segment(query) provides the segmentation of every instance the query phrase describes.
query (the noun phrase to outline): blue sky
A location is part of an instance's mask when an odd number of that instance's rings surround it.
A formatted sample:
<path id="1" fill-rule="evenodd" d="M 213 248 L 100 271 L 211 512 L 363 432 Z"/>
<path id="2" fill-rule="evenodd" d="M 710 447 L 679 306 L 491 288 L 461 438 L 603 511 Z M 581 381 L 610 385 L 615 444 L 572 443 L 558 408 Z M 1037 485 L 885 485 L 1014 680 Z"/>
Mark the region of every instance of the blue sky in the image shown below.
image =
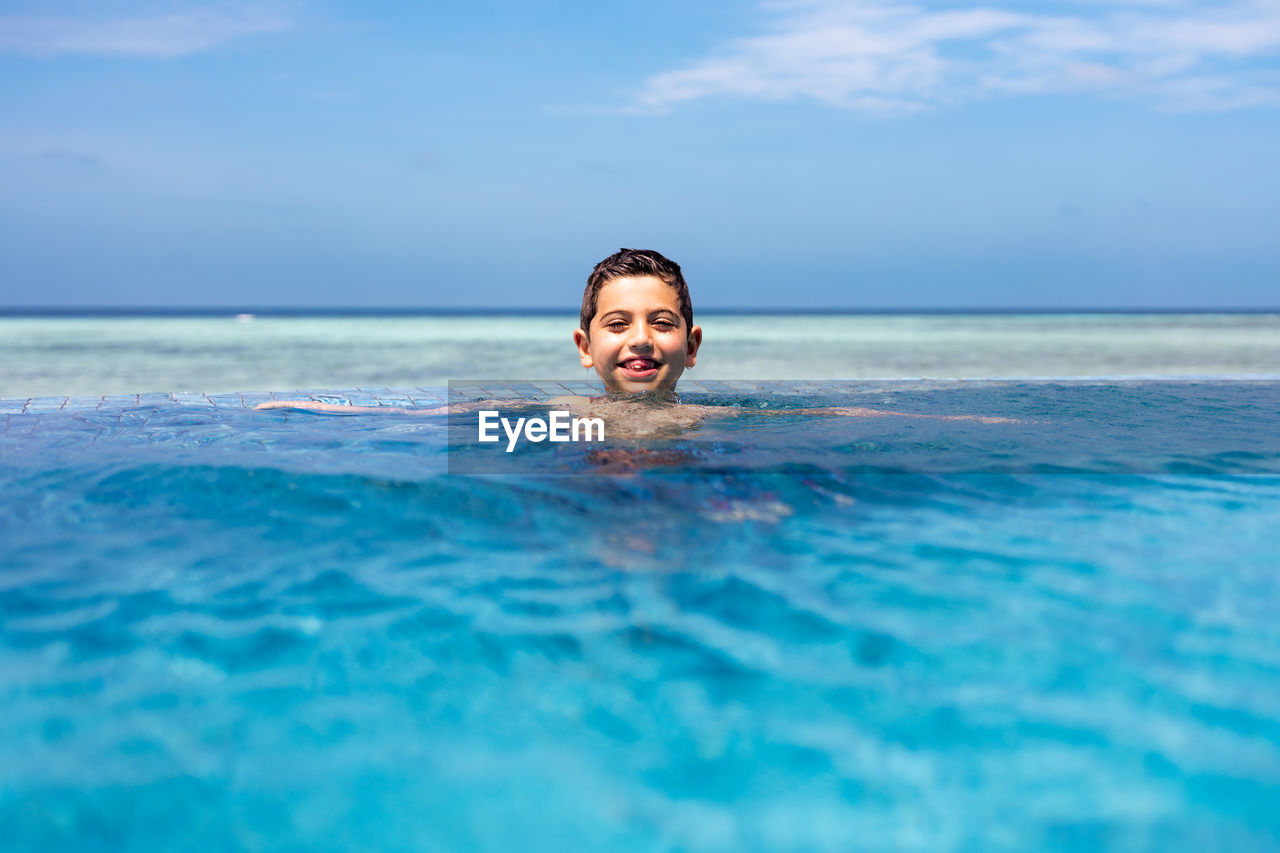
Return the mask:
<path id="1" fill-rule="evenodd" d="M 869 0 L 745 3 L 411 2 L 157 3 L 44 1 L 0 6 L 0 306 L 575 306 L 593 262 L 621 246 L 655 247 L 683 263 L 698 307 L 1278 307 L 1280 292 L 1280 4 L 1274 1 L 1084 0 L 1051 3 Z"/>

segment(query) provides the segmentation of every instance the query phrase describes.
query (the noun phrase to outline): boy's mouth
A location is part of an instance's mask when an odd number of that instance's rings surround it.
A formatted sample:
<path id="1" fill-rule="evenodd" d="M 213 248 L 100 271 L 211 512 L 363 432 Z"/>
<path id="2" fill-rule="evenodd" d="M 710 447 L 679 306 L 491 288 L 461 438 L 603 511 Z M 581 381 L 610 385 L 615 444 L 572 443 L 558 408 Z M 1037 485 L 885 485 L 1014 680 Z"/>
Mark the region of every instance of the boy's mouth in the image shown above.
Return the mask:
<path id="1" fill-rule="evenodd" d="M 655 359 L 640 357 L 633 357 L 620 362 L 619 365 L 628 377 L 638 379 L 645 378 L 656 374 L 659 364 Z"/>

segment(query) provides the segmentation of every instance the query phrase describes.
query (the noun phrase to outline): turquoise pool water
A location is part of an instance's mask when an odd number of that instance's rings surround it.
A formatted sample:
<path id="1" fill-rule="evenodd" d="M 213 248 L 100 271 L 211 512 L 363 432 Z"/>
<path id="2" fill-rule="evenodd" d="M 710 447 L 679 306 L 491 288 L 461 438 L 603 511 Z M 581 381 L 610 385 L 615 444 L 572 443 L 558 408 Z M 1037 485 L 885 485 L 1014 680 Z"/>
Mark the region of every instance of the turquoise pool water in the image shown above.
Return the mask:
<path id="1" fill-rule="evenodd" d="M 445 418 L 335 417 L 246 409 L 266 394 L 0 400 L 0 834 L 6 850 L 423 850 L 1276 849 L 1280 824 L 1280 382 L 1022 382 L 687 384 L 685 399 L 752 412 L 676 435 L 619 444 L 626 467 L 594 464 L 586 447 L 543 448 L 504 476 L 449 475 L 450 453 L 470 454 Z M 1004 414 L 1020 424 L 985 424 L 892 416 L 866 420 L 763 413 L 767 409 L 859 404 L 913 414 Z M 332 391 L 356 403 L 427 405 L 444 399 L 443 388 Z"/>

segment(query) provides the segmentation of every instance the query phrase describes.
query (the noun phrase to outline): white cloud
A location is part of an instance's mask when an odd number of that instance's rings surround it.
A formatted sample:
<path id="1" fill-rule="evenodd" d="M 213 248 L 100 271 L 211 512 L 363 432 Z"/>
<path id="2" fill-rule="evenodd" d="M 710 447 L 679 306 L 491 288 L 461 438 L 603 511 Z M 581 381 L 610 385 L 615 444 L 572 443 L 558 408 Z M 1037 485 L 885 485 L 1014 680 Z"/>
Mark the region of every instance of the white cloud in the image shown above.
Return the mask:
<path id="1" fill-rule="evenodd" d="M 723 97 L 768 100 L 811 99 L 840 108 L 882 113 L 907 112 L 997 97 L 1038 94 L 1095 93 L 1103 96 L 1141 98 L 1167 109 L 1216 110 L 1279 104 L 1280 4 L 1277 0 L 1238 0 L 1214 3 L 1203 0 L 1123 0 L 1058 4 L 1055 14 L 1026 9 L 1033 4 L 1006 3 L 1007 9 L 958 3 L 913 4 L 899 0 L 795 0 L 766 4 L 771 19 L 762 34 L 733 40 L 688 66 L 652 76 L 635 100 L 638 109 L 660 112 L 684 102 Z"/>
<path id="2" fill-rule="evenodd" d="M 74 54 L 152 58 L 170 58 L 206 51 L 242 37 L 286 30 L 292 23 L 284 14 L 259 7 L 225 6 L 200 8 L 147 16 L 107 18 L 55 17 L 0 17 L 0 51 L 24 53 L 39 56 Z"/>

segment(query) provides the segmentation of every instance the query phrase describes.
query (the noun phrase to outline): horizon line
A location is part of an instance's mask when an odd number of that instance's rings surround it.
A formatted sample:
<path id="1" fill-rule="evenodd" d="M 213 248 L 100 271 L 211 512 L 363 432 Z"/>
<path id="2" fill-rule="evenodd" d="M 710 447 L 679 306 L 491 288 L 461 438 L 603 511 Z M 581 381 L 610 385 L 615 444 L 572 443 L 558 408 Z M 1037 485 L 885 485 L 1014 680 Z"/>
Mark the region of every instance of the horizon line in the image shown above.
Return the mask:
<path id="1" fill-rule="evenodd" d="M 307 307 L 261 306 L 0 306 L 0 317 L 93 317 L 98 316 L 131 317 L 245 317 L 436 316 L 545 316 L 578 315 L 580 308 L 522 307 L 385 307 L 317 306 Z M 913 308 L 909 307 L 863 308 L 823 306 L 803 307 L 711 307 L 698 309 L 698 315 L 743 316 L 777 314 L 797 316 L 830 314 L 852 316 L 937 315 L 1046 315 L 1092 314 L 1101 315 L 1148 314 L 1280 314 L 1280 307 L 996 307 L 945 307 Z"/>

